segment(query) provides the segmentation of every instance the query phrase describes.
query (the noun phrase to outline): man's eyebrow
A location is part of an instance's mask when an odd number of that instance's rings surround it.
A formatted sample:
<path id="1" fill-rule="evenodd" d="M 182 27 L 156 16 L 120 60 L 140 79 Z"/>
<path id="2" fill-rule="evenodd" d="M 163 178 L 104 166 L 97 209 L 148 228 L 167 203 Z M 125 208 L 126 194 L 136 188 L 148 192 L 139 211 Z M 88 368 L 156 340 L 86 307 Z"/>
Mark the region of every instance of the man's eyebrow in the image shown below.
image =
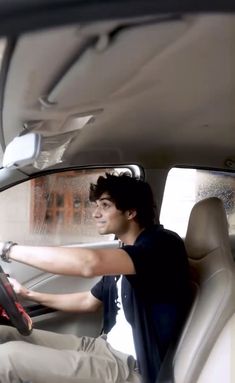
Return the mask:
<path id="1" fill-rule="evenodd" d="M 98 201 L 108 200 L 108 201 L 112 202 L 112 201 L 111 197 L 101 197 L 103 198 L 99 198 Z"/>

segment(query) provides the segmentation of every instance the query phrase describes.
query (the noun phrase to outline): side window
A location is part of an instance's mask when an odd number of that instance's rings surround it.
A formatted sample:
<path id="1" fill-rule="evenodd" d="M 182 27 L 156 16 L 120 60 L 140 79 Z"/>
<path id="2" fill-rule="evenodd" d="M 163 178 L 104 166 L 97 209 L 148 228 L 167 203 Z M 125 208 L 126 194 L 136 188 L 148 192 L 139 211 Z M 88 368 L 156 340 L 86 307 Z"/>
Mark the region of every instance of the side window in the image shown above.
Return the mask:
<path id="1" fill-rule="evenodd" d="M 192 208 L 195 203 L 202 199 L 214 196 L 219 198 L 223 201 L 227 216 L 230 234 L 235 234 L 235 174 L 231 173 L 205 170 L 173 168 L 169 172 L 166 184 L 160 216 L 161 223 L 167 228 L 176 232 L 183 237 L 185 237 L 189 216 Z"/>
<path id="2" fill-rule="evenodd" d="M 89 189 L 90 183 L 96 183 L 98 177 L 108 172 L 121 172 L 126 171 L 132 174 L 134 167 L 132 169 L 128 168 L 72 170 L 50 174 L 30 180 L 1 192 L 0 197 L 0 209 L 1 213 L 0 232 L 0 240 L 5 240 L 9 238 L 14 241 L 22 244 L 47 245 L 71 245 L 80 243 L 97 242 L 110 240 L 114 239 L 113 235 L 108 235 L 102 236 L 98 234 L 92 218 L 92 213 L 93 207 L 89 200 Z"/>

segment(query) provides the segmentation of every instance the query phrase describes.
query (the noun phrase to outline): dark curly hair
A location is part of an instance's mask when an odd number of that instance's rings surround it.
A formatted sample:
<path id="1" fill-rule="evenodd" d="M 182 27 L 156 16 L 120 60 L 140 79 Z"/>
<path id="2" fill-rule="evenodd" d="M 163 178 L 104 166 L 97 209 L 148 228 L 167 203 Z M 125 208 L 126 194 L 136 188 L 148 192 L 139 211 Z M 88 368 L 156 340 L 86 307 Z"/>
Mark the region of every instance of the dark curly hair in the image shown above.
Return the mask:
<path id="1" fill-rule="evenodd" d="M 124 212 L 130 209 L 136 210 L 136 220 L 142 229 L 152 226 L 155 222 L 159 223 L 155 213 L 156 206 L 154 202 L 153 194 L 150 185 L 146 182 L 131 176 L 127 173 L 113 174 L 106 173 L 105 176 L 100 176 L 98 179 L 96 184 L 90 184 L 90 193 L 89 197 L 91 202 L 94 202 L 100 198 L 103 193 L 108 193 L 118 210 Z"/>

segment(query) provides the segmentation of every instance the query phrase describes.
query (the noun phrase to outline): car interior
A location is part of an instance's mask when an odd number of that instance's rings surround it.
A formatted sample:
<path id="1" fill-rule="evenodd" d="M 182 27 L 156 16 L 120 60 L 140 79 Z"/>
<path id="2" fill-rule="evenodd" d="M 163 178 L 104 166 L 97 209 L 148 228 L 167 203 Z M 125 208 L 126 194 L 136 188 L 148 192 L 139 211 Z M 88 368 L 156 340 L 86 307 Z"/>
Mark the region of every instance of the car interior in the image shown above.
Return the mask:
<path id="1" fill-rule="evenodd" d="M 148 181 L 153 189 L 161 223 L 168 229 L 176 231 L 184 240 L 190 264 L 194 299 L 189 315 L 176 343 L 169 349 L 156 383 L 231 383 L 235 381 L 235 270 L 234 266 L 235 252 L 235 112 L 235 20 L 234 9 L 228 7 L 226 1 L 215 9 L 198 2 L 198 8 L 178 6 L 176 2 L 166 4 L 149 1 L 86 1 L 50 1 L 31 3 L 27 1 L 0 4 L 0 190 L 0 241 L 8 240 L 27 245 L 48 245 L 114 248 L 121 245 L 113 235 L 99 236 L 92 220 L 92 210 L 88 194 L 89 185 L 106 172 L 127 173 Z M 29 302 L 21 302 L 32 319 L 34 328 L 79 335 L 98 336 L 102 329 L 102 313 L 80 314 L 63 313 Z M 31 289 L 53 293 L 83 291 L 90 289 L 99 278 L 84 278 L 50 274 L 16 262 L 6 263 L 0 262 L 4 272 Z"/>

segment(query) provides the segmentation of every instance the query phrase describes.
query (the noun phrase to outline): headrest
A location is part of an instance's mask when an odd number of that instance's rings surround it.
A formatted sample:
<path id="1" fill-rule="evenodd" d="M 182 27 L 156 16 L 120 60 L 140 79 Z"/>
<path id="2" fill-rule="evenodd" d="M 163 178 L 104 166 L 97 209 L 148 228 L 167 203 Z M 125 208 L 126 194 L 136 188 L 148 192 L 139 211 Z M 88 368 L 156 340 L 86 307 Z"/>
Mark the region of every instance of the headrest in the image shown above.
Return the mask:
<path id="1" fill-rule="evenodd" d="M 218 198 L 213 197 L 199 201 L 194 206 L 191 211 L 185 241 L 186 250 L 187 250 L 189 258 L 200 259 L 219 247 L 225 247 L 230 248 L 228 230 L 228 224 L 223 202 Z"/>

